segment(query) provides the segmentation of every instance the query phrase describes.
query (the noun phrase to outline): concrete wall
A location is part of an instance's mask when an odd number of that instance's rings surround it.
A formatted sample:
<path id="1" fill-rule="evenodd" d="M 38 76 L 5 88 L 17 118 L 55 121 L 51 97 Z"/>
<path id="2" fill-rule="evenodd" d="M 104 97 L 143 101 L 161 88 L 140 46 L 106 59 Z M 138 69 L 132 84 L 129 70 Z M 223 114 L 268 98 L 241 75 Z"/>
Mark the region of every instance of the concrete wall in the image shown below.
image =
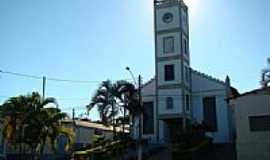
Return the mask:
<path id="1" fill-rule="evenodd" d="M 90 128 L 82 127 L 78 126 L 76 129 L 76 143 L 83 144 L 92 144 L 93 142 L 93 137 L 95 129 L 94 128 Z M 105 136 L 106 139 L 112 139 L 113 137 L 113 133 L 110 131 L 102 131 L 102 132 Z"/>
<path id="2" fill-rule="evenodd" d="M 147 85 L 143 87 L 142 92 L 143 102 L 153 102 L 154 104 L 153 108 L 154 120 L 154 133 L 152 134 L 146 134 L 148 135 L 144 134 L 143 137 L 143 138 L 147 139 L 151 142 L 156 142 L 156 137 L 157 123 L 156 118 L 157 120 L 156 114 L 157 110 L 156 103 L 156 98 L 155 94 L 156 82 L 155 80 L 151 80 Z M 137 122 L 136 125 L 138 124 Z"/>
<path id="3" fill-rule="evenodd" d="M 199 73 L 195 71 L 192 71 L 192 111 L 193 117 L 197 122 L 201 123 L 203 120 L 203 99 L 204 97 L 215 96 L 216 98 L 216 102 L 217 124 L 217 132 L 212 132 L 206 133 L 210 136 L 214 138 L 214 142 L 217 143 L 228 143 L 232 141 L 231 136 L 230 138 L 229 117 L 229 107 L 227 104 L 226 100 L 225 100 L 227 96 L 226 87 L 225 83 L 221 82 L 206 75 Z"/>
<path id="4" fill-rule="evenodd" d="M 270 160 L 270 131 L 262 131 L 258 132 L 250 131 L 249 120 L 249 116 L 270 115 L 270 95 L 263 95 L 259 94 L 252 94 L 240 97 L 235 100 L 232 100 L 233 106 L 235 109 L 235 114 L 237 138 L 236 137 L 237 147 L 237 154 L 238 160 Z"/>

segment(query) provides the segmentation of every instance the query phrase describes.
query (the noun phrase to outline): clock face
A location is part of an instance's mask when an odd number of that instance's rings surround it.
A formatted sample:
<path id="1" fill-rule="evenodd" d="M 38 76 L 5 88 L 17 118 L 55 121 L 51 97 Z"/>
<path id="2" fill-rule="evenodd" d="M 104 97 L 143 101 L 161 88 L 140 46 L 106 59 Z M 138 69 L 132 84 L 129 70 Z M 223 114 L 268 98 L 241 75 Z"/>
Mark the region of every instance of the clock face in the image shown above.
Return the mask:
<path id="1" fill-rule="evenodd" d="M 165 13 L 163 16 L 162 20 L 164 21 L 162 22 L 168 23 L 172 22 L 173 18 L 173 14 L 171 13 Z"/>

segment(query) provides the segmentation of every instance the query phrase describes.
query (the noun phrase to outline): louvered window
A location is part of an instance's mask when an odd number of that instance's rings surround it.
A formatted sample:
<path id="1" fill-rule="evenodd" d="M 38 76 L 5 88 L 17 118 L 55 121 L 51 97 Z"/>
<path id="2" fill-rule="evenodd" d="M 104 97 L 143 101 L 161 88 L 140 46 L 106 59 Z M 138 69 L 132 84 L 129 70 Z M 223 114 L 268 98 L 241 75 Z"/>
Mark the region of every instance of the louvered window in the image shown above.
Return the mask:
<path id="1" fill-rule="evenodd" d="M 214 97 L 207 97 L 203 98 L 203 104 L 204 120 L 204 124 L 206 127 L 207 131 L 214 132 L 218 131 L 217 130 L 217 123 L 216 106 L 216 98 Z"/>
<path id="2" fill-rule="evenodd" d="M 171 81 L 175 79 L 174 70 L 174 65 L 165 65 L 164 67 L 165 73 L 164 77 L 165 81 Z"/>
<path id="3" fill-rule="evenodd" d="M 173 53 L 174 51 L 174 37 L 170 36 L 171 37 L 165 37 L 163 40 L 163 49 L 165 54 L 168 53 Z"/>
<path id="4" fill-rule="evenodd" d="M 143 111 L 144 109 L 143 116 L 143 134 L 153 134 L 154 132 L 154 109 L 153 111 L 154 107 L 154 103 L 152 102 L 144 102 L 143 105 Z"/>

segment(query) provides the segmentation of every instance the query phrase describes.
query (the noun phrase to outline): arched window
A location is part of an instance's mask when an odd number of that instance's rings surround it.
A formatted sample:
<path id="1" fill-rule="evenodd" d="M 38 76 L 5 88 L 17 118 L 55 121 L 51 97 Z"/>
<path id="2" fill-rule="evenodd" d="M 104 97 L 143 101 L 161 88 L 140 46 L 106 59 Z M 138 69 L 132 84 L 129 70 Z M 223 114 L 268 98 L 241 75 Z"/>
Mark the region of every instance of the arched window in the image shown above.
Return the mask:
<path id="1" fill-rule="evenodd" d="M 167 97 L 166 100 L 166 108 L 168 109 L 172 109 L 173 107 L 173 98 L 171 97 Z"/>

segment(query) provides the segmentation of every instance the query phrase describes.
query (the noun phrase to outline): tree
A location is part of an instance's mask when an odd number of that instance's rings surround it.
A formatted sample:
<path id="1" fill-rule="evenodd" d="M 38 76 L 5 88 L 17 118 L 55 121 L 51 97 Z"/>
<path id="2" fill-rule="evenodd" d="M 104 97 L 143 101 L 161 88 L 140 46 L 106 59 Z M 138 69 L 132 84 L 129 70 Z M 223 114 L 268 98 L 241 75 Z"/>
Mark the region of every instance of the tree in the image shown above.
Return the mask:
<path id="1" fill-rule="evenodd" d="M 73 140 L 74 135 L 72 131 L 68 129 L 63 127 L 60 122 L 63 119 L 68 116 L 66 114 L 61 112 L 57 107 L 58 106 L 54 98 L 48 98 L 44 100 L 42 98 L 37 92 L 34 92 L 30 95 L 14 97 L 9 99 L 4 103 L 0 109 L 0 116 L 3 123 L 3 128 L 2 132 L 8 143 L 16 147 L 18 143 L 20 146 L 20 154 L 23 147 L 28 146 L 33 154 L 37 150 L 41 153 L 43 153 L 43 149 L 46 142 L 50 142 L 52 150 L 55 150 L 55 146 L 57 139 L 58 135 L 64 134 L 68 138 L 68 142 L 71 143 Z"/>
<path id="2" fill-rule="evenodd" d="M 94 107 L 97 107 L 101 120 L 104 125 L 108 125 L 112 124 L 113 128 L 114 138 L 116 137 L 115 123 L 114 120 L 115 116 L 119 113 L 119 96 L 118 86 L 114 84 L 109 80 L 102 82 L 92 98 L 90 103 L 91 104 L 87 105 L 87 109 L 90 110 Z"/>
<path id="3" fill-rule="evenodd" d="M 37 148 L 37 149 L 42 157 L 44 149 L 45 145 L 49 143 L 49 145 L 52 150 L 52 151 L 56 152 L 56 147 L 58 140 L 59 135 L 63 135 L 67 138 L 68 142 L 66 145 L 66 149 L 68 149 L 70 144 L 72 144 L 75 136 L 72 130 L 61 125 L 61 120 L 62 120 L 68 116 L 66 114 L 61 112 L 60 109 L 56 108 L 43 108 L 33 115 L 34 118 L 30 120 L 33 127 L 36 127 L 39 137 L 39 142 Z"/>
<path id="4" fill-rule="evenodd" d="M 142 101 L 141 96 L 141 76 L 139 76 L 139 84 L 137 90 L 136 87 L 132 84 L 128 82 L 124 81 L 117 82 L 120 84 L 119 91 L 122 98 L 122 102 L 124 102 L 124 106 L 123 107 L 128 109 L 133 119 L 136 117 L 138 117 L 139 123 L 139 128 L 138 147 L 138 159 L 141 160 L 142 158 L 142 123 L 142 116 L 143 110 L 141 102 Z M 134 123 L 134 120 L 133 121 Z"/>
<path id="5" fill-rule="evenodd" d="M 106 124 L 111 118 L 117 115 L 121 107 L 127 110 L 128 110 L 129 116 L 133 117 L 137 117 L 142 115 L 142 107 L 140 103 L 139 96 L 139 91 L 133 84 L 123 80 L 120 80 L 113 84 L 112 83 L 111 81 L 106 81 L 101 84 L 95 94 L 92 98 L 91 102 L 87 107 L 88 110 L 90 110 L 94 107 L 97 107 L 100 115 L 101 120 Z M 141 138 L 141 136 L 139 136 L 139 151 L 142 151 Z M 124 118 L 125 116 L 125 111 L 124 113 Z M 142 154 L 140 153 L 138 152 L 138 154 Z M 113 105 L 116 104 L 118 105 Z M 137 156 L 140 157 L 142 156 Z"/>

